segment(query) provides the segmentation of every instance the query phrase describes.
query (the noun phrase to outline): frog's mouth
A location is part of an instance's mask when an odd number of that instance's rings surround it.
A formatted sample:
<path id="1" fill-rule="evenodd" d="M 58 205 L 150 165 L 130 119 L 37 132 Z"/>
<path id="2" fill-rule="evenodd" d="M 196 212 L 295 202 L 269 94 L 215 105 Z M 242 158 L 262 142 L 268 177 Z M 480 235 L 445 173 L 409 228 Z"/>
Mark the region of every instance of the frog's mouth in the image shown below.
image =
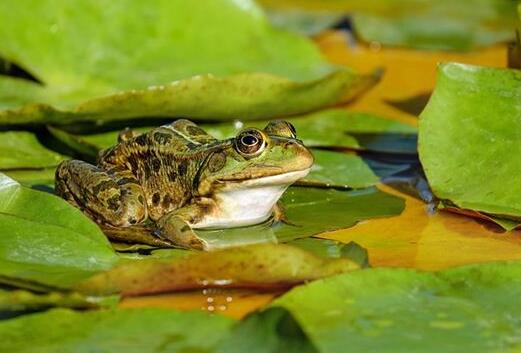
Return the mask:
<path id="1" fill-rule="evenodd" d="M 220 180 L 218 181 L 222 183 L 227 184 L 226 188 L 230 187 L 231 188 L 248 188 L 266 186 L 289 185 L 300 179 L 306 177 L 312 168 L 306 168 L 308 169 L 299 170 L 285 173 L 277 174 L 255 178 L 237 178 Z"/>

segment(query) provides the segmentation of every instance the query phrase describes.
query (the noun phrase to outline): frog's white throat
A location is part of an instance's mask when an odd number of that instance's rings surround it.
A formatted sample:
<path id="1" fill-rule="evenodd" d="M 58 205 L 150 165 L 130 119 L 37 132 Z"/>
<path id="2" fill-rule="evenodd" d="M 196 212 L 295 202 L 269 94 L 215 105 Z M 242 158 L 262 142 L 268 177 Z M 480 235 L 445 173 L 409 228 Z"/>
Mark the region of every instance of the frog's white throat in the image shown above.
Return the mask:
<path id="1" fill-rule="evenodd" d="M 213 212 L 207 215 L 199 222 L 191 226 L 196 229 L 207 228 L 227 228 L 251 225 L 260 223 L 266 220 L 271 216 L 273 208 L 276 203 L 288 187 L 297 180 L 303 178 L 309 173 L 309 169 L 300 171 L 296 171 L 278 175 L 247 180 L 234 183 L 232 187 L 224 188 L 214 196 L 218 206 Z"/>

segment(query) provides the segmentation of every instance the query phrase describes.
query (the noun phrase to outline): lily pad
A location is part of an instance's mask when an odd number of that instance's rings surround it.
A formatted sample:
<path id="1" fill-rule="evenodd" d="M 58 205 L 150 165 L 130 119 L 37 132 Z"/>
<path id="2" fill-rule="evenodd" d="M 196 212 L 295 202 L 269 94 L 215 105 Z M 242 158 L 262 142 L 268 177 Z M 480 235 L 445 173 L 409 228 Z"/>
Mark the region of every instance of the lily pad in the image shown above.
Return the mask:
<path id="1" fill-rule="evenodd" d="M 521 151 L 520 139 L 521 123 L 521 71 L 482 67 L 452 63 L 439 66 L 437 86 L 427 106 L 420 117 L 419 152 L 421 161 L 433 192 L 438 198 L 447 200 L 461 208 L 479 211 L 505 218 L 519 219 L 521 215 L 521 185 L 517 179 L 521 166 L 521 160 L 516 157 Z"/>
<path id="2" fill-rule="evenodd" d="M 434 273 L 400 269 L 372 269 L 353 272 L 314 282 L 306 286 L 296 288 L 272 303 L 272 307 L 284 307 L 291 313 L 318 351 L 323 352 L 417 352 L 468 352 L 473 351 L 486 352 L 515 351 L 521 347 L 521 340 L 518 334 L 521 329 L 521 323 L 518 318 L 521 310 L 515 303 L 521 294 L 521 262 L 474 265 Z"/>
<path id="3" fill-rule="evenodd" d="M 108 271 L 98 274 L 75 286 L 79 292 L 94 295 L 120 294 L 124 296 L 130 296 L 210 287 L 259 288 L 286 288 L 302 282 L 358 269 L 357 264 L 345 258 L 335 259 L 329 259 L 318 257 L 301 249 L 286 245 L 262 244 L 232 248 L 214 252 L 207 252 L 185 257 L 159 260 L 155 259 L 125 262 Z"/>
<path id="4" fill-rule="evenodd" d="M 0 56 L 20 66 L 39 80 L 42 84 L 0 75 L 0 117 L 0 124 L 48 123 L 70 124 L 80 121 L 101 122 L 115 120 L 161 116 L 206 119 L 251 119 L 296 114 L 318 109 L 356 95 L 373 84 L 377 78 L 356 75 L 351 69 L 335 67 L 326 62 L 311 41 L 298 35 L 273 28 L 253 1 L 205 0 L 194 2 L 186 0 L 119 3 L 100 4 L 94 0 L 72 3 L 67 0 L 20 2 L 10 0 L 0 3 L 0 38 Z"/>
<path id="5" fill-rule="evenodd" d="M 3 339 L 0 343 L 0 352 L 33 353 L 78 352 L 130 353 L 163 352 L 211 352 L 220 340 L 228 333 L 235 321 L 221 315 L 211 315 L 201 312 L 182 312 L 164 309 L 122 309 L 81 312 L 76 312 L 66 309 L 55 309 L 47 312 L 29 315 L 0 322 L 0 335 Z"/>
<path id="6" fill-rule="evenodd" d="M 105 307 L 114 307 L 118 302 L 118 296 L 98 297 L 86 296 L 78 293 L 70 292 L 72 293 L 53 292 L 40 294 L 24 290 L 4 290 L 0 289 L 0 313 L 4 312 L 36 310 L 52 307 L 62 307 L 82 309 L 89 309 Z"/>
<path id="7" fill-rule="evenodd" d="M 462 51 L 507 41 L 513 39 L 513 31 L 516 25 L 516 1 L 508 0 L 472 0 L 462 1 L 442 0 L 434 1 L 412 0 L 388 0 L 384 1 L 374 0 L 363 1 L 351 0 L 331 0 L 327 1 L 307 0 L 259 0 L 272 13 L 276 13 L 275 23 L 283 24 L 282 18 L 286 18 L 288 29 L 305 31 L 315 25 L 322 25 L 327 17 L 322 13 L 327 13 L 331 16 L 351 13 L 355 31 L 362 40 L 390 45 L 427 49 L 456 50 Z"/>
<path id="8" fill-rule="evenodd" d="M 21 184 L 25 186 L 32 187 L 45 187 L 49 191 L 53 191 L 54 187 L 55 172 L 56 166 L 40 169 L 26 169 L 4 170 L 2 172 L 9 177 L 15 180 Z"/>
<path id="9" fill-rule="evenodd" d="M 380 217 L 390 217 L 398 215 L 402 212 L 405 206 L 404 199 L 382 192 L 375 188 L 371 188 L 349 191 L 340 191 L 331 189 L 309 188 L 294 187 L 287 190 L 282 198 L 285 214 L 290 224 L 281 224 L 273 228 L 279 241 L 288 241 L 294 239 L 302 238 L 321 233 L 350 227 L 363 220 Z"/>
<path id="10" fill-rule="evenodd" d="M 25 131 L 9 131 L 5 132 L 0 132 L 0 170 L 23 168 L 42 168 L 51 166 L 55 166 L 65 159 L 65 157 L 44 147 L 33 133 Z"/>
<path id="11" fill-rule="evenodd" d="M 353 23 L 357 33 L 362 39 L 368 42 L 374 41 L 387 45 L 402 46 L 427 49 L 467 51 L 477 47 L 481 47 L 503 42 L 507 42 L 513 39 L 516 25 L 516 2 L 509 0 L 479 0 L 463 1 L 441 0 L 429 2 L 418 0 L 416 4 L 416 10 L 404 10 L 386 15 L 380 15 L 368 13 L 356 13 L 353 18 Z"/>
<path id="12" fill-rule="evenodd" d="M 393 120 L 388 119 L 375 115 L 367 113 L 350 112 L 344 109 L 329 109 L 313 113 L 307 114 L 292 118 L 284 119 L 290 122 L 295 126 L 298 136 L 307 146 L 314 147 L 339 147 L 388 152 L 385 146 L 383 149 L 376 144 L 369 148 L 362 142 L 356 139 L 352 134 L 373 134 L 379 136 L 385 136 L 388 134 L 399 134 L 405 136 L 414 136 L 418 133 L 415 127 Z M 262 128 L 269 121 L 249 122 L 234 121 L 236 122 L 208 125 L 203 125 L 204 129 L 213 136 L 224 139 L 236 135 L 243 127 L 250 126 Z"/>
<path id="13" fill-rule="evenodd" d="M 313 154 L 315 158 L 315 162 L 309 175 L 297 182 L 299 185 L 310 186 L 321 186 L 341 188 L 361 188 L 375 185 L 380 180 L 363 160 L 358 155 L 342 153 L 314 149 Z"/>
<path id="14" fill-rule="evenodd" d="M 118 259 L 106 238 L 97 226 L 80 211 L 58 197 L 50 194 L 25 188 L 6 176 L 0 173 L 0 243 L 0 276 L 22 280 L 27 280 L 50 286 L 65 288 L 98 272 L 111 268 Z"/>

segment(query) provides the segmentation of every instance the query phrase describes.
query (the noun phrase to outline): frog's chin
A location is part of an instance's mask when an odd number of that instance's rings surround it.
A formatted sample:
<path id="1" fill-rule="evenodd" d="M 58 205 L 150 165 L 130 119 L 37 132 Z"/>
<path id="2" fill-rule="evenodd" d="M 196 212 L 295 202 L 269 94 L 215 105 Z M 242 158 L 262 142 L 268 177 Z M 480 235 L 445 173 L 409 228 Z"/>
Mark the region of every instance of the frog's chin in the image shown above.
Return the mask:
<path id="1" fill-rule="evenodd" d="M 269 219 L 273 212 L 273 208 L 286 189 L 297 180 L 304 177 L 309 173 L 309 169 L 296 171 L 281 174 L 236 182 L 219 190 L 214 196 L 217 206 L 212 213 L 205 216 L 201 221 L 196 224 L 192 224 L 192 228 L 228 228 L 252 225 L 264 222 Z"/>

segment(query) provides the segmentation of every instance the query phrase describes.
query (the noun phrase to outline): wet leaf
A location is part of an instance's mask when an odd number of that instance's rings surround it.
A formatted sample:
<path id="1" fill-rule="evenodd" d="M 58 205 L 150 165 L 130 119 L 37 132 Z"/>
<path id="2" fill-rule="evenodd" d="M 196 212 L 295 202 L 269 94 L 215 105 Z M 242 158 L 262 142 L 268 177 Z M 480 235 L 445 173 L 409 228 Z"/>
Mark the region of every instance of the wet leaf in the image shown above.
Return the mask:
<path id="1" fill-rule="evenodd" d="M 37 310 L 44 309 L 51 307 L 62 307 L 84 309 L 106 307 L 110 307 L 115 306 L 118 302 L 118 296 L 98 297 L 85 296 L 78 293 L 70 292 L 72 293 L 52 292 L 40 294 L 24 290 L 4 290 L 0 289 L 0 312 Z"/>
<path id="2" fill-rule="evenodd" d="M 396 121 L 384 118 L 373 114 L 359 113 L 355 113 L 342 109 L 329 109 L 293 118 L 285 119 L 290 122 L 295 126 L 298 136 L 307 146 L 314 147 L 341 147 L 359 149 L 370 149 L 364 143 L 357 140 L 352 134 L 372 134 L 384 136 L 388 134 L 399 134 L 415 136 L 418 130 L 415 127 Z M 262 128 L 266 125 L 268 121 L 260 121 L 258 122 L 244 122 L 224 123 L 216 125 L 203 125 L 203 128 L 212 135 L 218 138 L 228 138 L 235 135 L 245 126 L 252 126 Z M 387 151 L 374 145 L 372 150 L 379 151 Z"/>
<path id="3" fill-rule="evenodd" d="M 80 211 L 58 197 L 50 194 L 25 188 L 6 176 L 0 173 L 0 243 L 0 275 L 12 278 L 31 281 L 50 286 L 65 288 L 95 273 L 112 267 L 117 258 L 106 238 L 96 225 Z"/>
<path id="4" fill-rule="evenodd" d="M 508 0 L 482 0 L 456 1 L 446 0 L 432 1 L 412 0 L 368 1 L 338 0 L 334 1 L 300 0 L 285 0 L 281 1 L 261 0 L 272 12 L 278 9 L 278 23 L 283 22 L 279 19 L 285 16 L 289 19 L 288 28 L 304 30 L 315 20 L 320 24 L 321 12 L 328 11 L 331 17 L 335 13 L 339 15 L 348 13 L 352 15 L 354 29 L 357 35 L 366 42 L 377 42 L 386 45 L 427 49 L 456 50 L 462 51 L 511 40 L 516 23 L 516 1 Z M 295 9 L 300 10 L 300 22 L 298 14 Z M 313 17 L 313 13 L 318 12 L 318 16 Z"/>
<path id="5" fill-rule="evenodd" d="M 33 133 L 25 131 L 9 131 L 5 132 L 0 132 L 0 170 L 23 168 L 40 168 L 54 166 L 67 158 L 44 147 Z"/>
<path id="6" fill-rule="evenodd" d="M 290 224 L 282 224 L 275 226 L 274 230 L 279 241 L 287 241 L 293 239 L 302 238 L 321 233 L 350 227 L 363 220 L 382 217 L 391 217 L 400 214 L 404 207 L 403 199 L 381 192 L 374 188 L 370 188 L 353 191 L 341 191 L 329 189 L 293 187 L 287 190 L 282 198 L 285 214 Z"/>
<path id="7" fill-rule="evenodd" d="M 0 336 L 4 338 L 0 343 L 0 350 L 4 352 L 33 353 L 82 352 L 92 351 L 108 353 L 119 353 L 124 351 L 128 353 L 165 352 L 211 352 L 216 345 L 229 331 L 235 321 L 220 315 L 211 315 L 201 312 L 184 312 L 162 309 L 128 309 L 76 312 L 65 309 L 55 309 L 47 312 L 29 315 L 0 322 Z"/>
<path id="8" fill-rule="evenodd" d="M 120 294 L 124 296 L 130 296 L 209 287 L 258 288 L 283 288 L 292 286 L 302 282 L 358 269 L 358 265 L 347 259 L 327 259 L 318 257 L 298 248 L 286 245 L 261 244 L 242 247 L 238 247 L 212 252 L 207 252 L 180 258 L 157 260 L 142 260 L 123 263 L 108 271 L 94 276 L 75 287 L 80 292 L 92 295 Z"/>
<path id="9" fill-rule="evenodd" d="M 258 353 L 270 353 L 274 352 L 295 353 L 317 353 L 306 334 L 291 315 L 286 310 L 279 308 L 270 308 L 258 314 L 248 316 L 232 329 L 229 335 L 220 343 L 217 351 L 221 353 L 241 353 L 246 351 L 250 351 Z"/>
<path id="10" fill-rule="evenodd" d="M 368 251 L 355 242 L 351 242 L 347 244 L 333 240 L 310 237 L 295 240 L 287 243 L 290 245 L 299 247 L 316 255 L 326 258 L 346 258 L 351 260 L 356 263 L 362 268 L 369 267 Z"/>
<path id="11" fill-rule="evenodd" d="M 373 41 L 388 45 L 427 49 L 468 51 L 476 47 L 480 47 L 508 41 L 513 38 L 513 31 L 516 25 L 516 18 L 515 14 L 516 2 L 509 0 L 475 0 L 462 2 L 447 0 L 428 2 L 427 6 L 413 14 L 409 13 L 381 16 L 367 13 L 356 14 L 353 19 L 354 26 L 359 36 L 365 41 L 369 42 Z"/>
<path id="12" fill-rule="evenodd" d="M 44 188 L 48 191 L 53 192 L 54 188 L 55 171 L 56 167 L 52 167 L 40 169 L 25 169 L 7 170 L 1 171 L 6 175 L 11 178 L 23 185 L 35 188 Z"/>
<path id="13" fill-rule="evenodd" d="M 60 0 L 21 3 L 12 0 L 1 2 L 0 11 L 1 32 L 0 56 L 20 66 L 38 79 L 43 84 L 0 75 L 0 124 L 43 123 L 70 124 L 80 121 L 101 122 L 145 117 L 178 116 L 202 119 L 250 119 L 297 114 L 317 109 L 355 96 L 375 83 L 376 77 L 363 77 L 346 68 L 335 67 L 324 61 L 316 47 L 308 39 L 271 27 L 262 12 L 252 1 L 212 0 L 194 2 L 183 0 L 147 3 L 136 1 L 126 4 L 108 3 L 101 6 L 93 0 L 76 3 Z M 215 43 L 221 43 L 216 51 Z M 136 53 L 136 42 L 140 50 Z"/>
<path id="14" fill-rule="evenodd" d="M 438 83 L 432 96 L 420 119 L 420 131 L 419 154 L 429 183 L 435 195 L 441 199 L 447 199 L 459 207 L 488 213 L 506 218 L 521 218 L 521 202 L 518 196 L 521 192 L 521 186 L 516 179 L 521 166 L 521 161 L 516 157 L 521 151 L 519 143 L 520 120 L 521 71 L 489 68 L 452 63 L 439 66 Z"/>
<path id="15" fill-rule="evenodd" d="M 313 149 L 313 154 L 315 158 L 315 162 L 309 175 L 296 183 L 299 185 L 307 185 L 322 186 L 342 188 L 361 188 L 375 185 L 379 180 L 366 163 L 357 155 L 320 150 Z"/>
<path id="16" fill-rule="evenodd" d="M 360 352 L 367 351 L 390 352 L 437 352 L 441 351 L 460 352 L 478 351 L 483 352 L 513 351 L 521 346 L 521 340 L 518 334 L 521 324 L 518 318 L 521 312 L 516 303 L 521 293 L 521 262 L 508 262 L 468 266 L 434 273 L 397 269 L 371 269 L 349 273 L 318 281 L 294 289 L 273 303 L 273 307 L 284 307 L 291 313 L 319 352 Z"/>

